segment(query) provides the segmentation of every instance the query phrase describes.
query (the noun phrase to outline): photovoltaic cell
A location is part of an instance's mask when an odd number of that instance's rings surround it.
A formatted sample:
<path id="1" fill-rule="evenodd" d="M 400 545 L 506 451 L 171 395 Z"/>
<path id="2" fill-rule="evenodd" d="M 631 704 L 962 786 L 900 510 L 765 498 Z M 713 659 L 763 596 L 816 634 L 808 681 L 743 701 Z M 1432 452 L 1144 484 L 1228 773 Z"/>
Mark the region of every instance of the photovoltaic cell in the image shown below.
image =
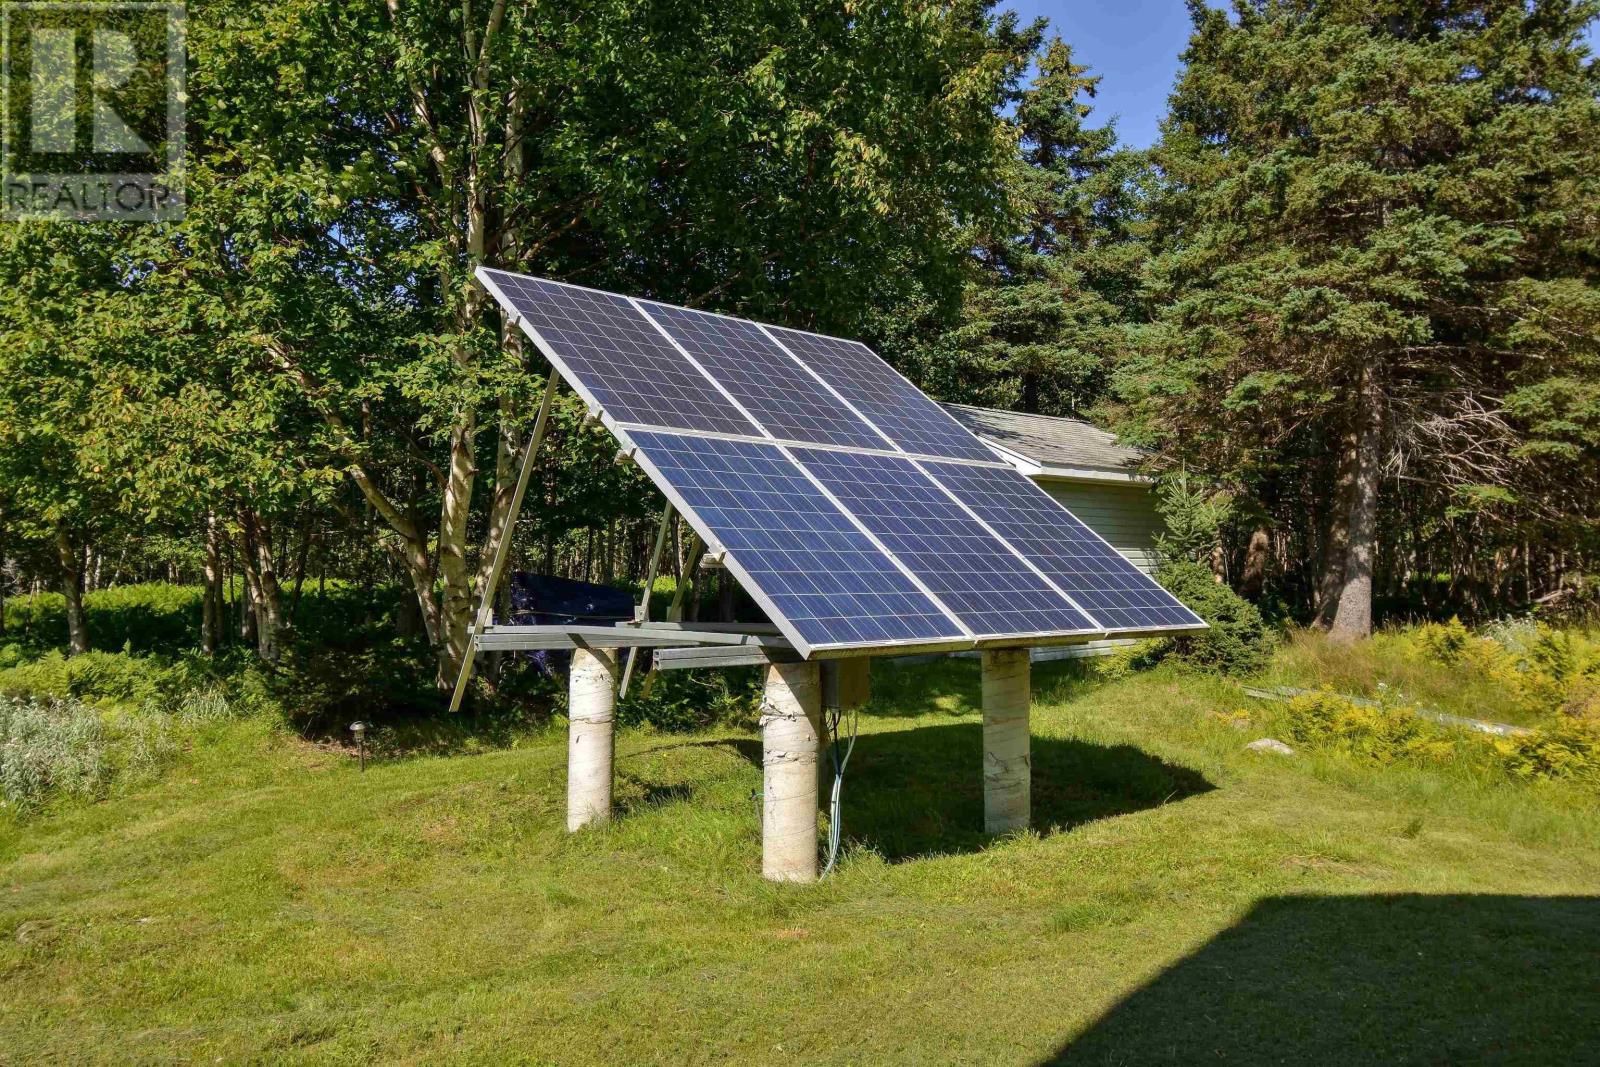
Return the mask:
<path id="1" fill-rule="evenodd" d="M 875 536 L 979 637 L 998 635 L 1064 633 L 1098 630 L 1094 623 L 1024 565 L 1004 544 L 988 533 L 911 461 L 894 457 L 795 448 L 794 454 Z M 995 473 L 994 468 L 965 468 L 984 474 Z"/>
<path id="2" fill-rule="evenodd" d="M 502 302 L 519 313 L 576 388 L 617 422 L 658 429 L 618 430 L 638 447 L 639 463 L 728 554 L 729 564 L 798 646 L 870 646 L 897 643 L 961 643 L 970 638 L 1066 636 L 1110 630 L 1149 631 L 1195 626 L 1199 620 L 1029 480 L 1007 467 L 952 462 L 994 458 L 986 446 L 863 345 L 495 271 L 480 271 Z M 943 461 L 884 455 L 886 437 L 906 452 Z M 808 443 L 785 448 L 759 440 L 764 431 L 781 440 Z"/>
<path id="3" fill-rule="evenodd" d="M 1202 620 L 1100 538 L 1035 483 L 1014 470 L 988 469 L 927 461 L 922 466 L 1109 630 L 1137 630 L 1192 626 Z"/>
<path id="4" fill-rule="evenodd" d="M 812 443 L 883 449 L 888 447 L 884 440 L 751 322 L 643 301 L 641 306 L 762 424 L 777 438 Z"/>
<path id="5" fill-rule="evenodd" d="M 959 459 L 994 460 L 996 455 L 950 415 L 890 367 L 862 343 L 769 326 L 778 340 L 856 407 L 859 411 L 907 452 Z"/>
<path id="6" fill-rule="evenodd" d="M 514 307 L 545 340 L 604 411 L 619 421 L 668 427 L 758 436 L 759 430 L 653 327 L 647 317 L 623 297 L 562 285 L 501 271 L 485 271 Z"/>
<path id="7" fill-rule="evenodd" d="M 634 430 L 630 435 L 648 469 L 651 465 L 727 550 L 731 559 L 808 644 L 872 644 L 893 641 L 960 639 L 961 630 L 816 488 L 777 446 Z"/>

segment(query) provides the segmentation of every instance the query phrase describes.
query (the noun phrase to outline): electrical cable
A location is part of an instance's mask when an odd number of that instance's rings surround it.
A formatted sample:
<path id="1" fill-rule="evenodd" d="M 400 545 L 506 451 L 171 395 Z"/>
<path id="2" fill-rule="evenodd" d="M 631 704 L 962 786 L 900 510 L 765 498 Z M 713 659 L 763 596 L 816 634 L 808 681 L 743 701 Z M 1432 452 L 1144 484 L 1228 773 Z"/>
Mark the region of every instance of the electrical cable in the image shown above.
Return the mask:
<path id="1" fill-rule="evenodd" d="M 835 867 L 839 854 L 842 838 L 841 797 L 844 772 L 856 742 L 858 733 L 858 712 L 852 708 L 849 713 L 849 735 L 846 743 L 841 742 L 840 727 L 846 713 L 836 708 L 826 712 L 826 725 L 830 738 L 829 753 L 834 769 L 834 778 L 830 798 L 827 860 L 820 877 L 827 877 Z"/>

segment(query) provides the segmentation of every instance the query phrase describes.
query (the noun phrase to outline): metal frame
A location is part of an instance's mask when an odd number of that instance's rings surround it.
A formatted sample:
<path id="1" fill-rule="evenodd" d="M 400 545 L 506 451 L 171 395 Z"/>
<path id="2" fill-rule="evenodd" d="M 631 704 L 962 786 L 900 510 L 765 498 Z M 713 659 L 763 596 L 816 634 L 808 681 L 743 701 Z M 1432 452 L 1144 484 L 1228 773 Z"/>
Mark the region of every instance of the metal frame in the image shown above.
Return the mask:
<path id="1" fill-rule="evenodd" d="M 719 646 L 794 650 L 782 636 L 725 629 L 700 629 L 687 626 L 626 625 L 604 626 L 555 624 L 550 625 L 510 625 L 490 626 L 476 637 L 478 645 L 485 650 L 514 650 L 592 648 L 687 647 Z"/>
<path id="2" fill-rule="evenodd" d="M 662 555 L 665 547 L 669 525 L 675 520 L 676 507 L 669 501 L 663 510 L 638 611 L 638 621 L 648 623 L 650 602 Z M 629 652 L 619 688 L 619 699 L 626 697 L 636 662 L 637 650 L 635 645 Z"/>
<path id="3" fill-rule="evenodd" d="M 527 446 L 502 533 L 488 579 L 479 593 L 479 606 L 475 621 L 469 629 L 468 644 L 449 707 L 451 713 L 459 710 L 470 678 L 479 644 L 478 636 L 490 623 L 494 602 L 508 557 L 510 546 L 538 449 L 546 433 L 555 394 L 560 378 L 561 371 L 552 363 L 541 405 Z"/>

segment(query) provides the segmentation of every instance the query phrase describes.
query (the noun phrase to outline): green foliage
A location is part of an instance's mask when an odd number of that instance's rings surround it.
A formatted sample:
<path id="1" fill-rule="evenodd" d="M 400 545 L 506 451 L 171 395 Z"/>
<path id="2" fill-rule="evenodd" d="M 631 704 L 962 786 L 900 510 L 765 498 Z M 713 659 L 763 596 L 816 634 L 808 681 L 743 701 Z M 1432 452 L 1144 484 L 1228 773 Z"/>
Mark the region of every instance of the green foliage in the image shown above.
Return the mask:
<path id="1" fill-rule="evenodd" d="M 716 724 L 750 724 L 754 722 L 762 693 L 762 672 L 757 668 L 735 668 L 718 670 L 676 670 L 660 672 L 633 692 L 618 706 L 618 720 L 627 725 L 634 726 L 647 724 L 661 730 L 676 732 L 706 728 Z"/>
<path id="2" fill-rule="evenodd" d="M 1211 629 L 1199 633 L 1158 639 L 1151 652 L 1153 659 L 1171 657 L 1191 668 L 1209 673 L 1244 675 L 1256 673 L 1265 666 L 1273 646 L 1271 634 L 1258 609 L 1225 585 L 1217 581 L 1209 568 L 1202 564 L 1186 561 L 1164 563 L 1157 574 L 1158 581 L 1205 621 Z"/>
<path id="3" fill-rule="evenodd" d="M 1454 763 L 1464 771 L 1520 781 L 1559 781 L 1600 792 L 1600 722 L 1558 717 L 1523 735 L 1496 737 L 1440 726 L 1418 715 L 1415 708 L 1404 704 L 1356 704 L 1329 689 L 1293 698 L 1281 712 L 1268 713 L 1275 729 L 1292 742 L 1312 748 L 1335 752 L 1377 765 L 1407 764 L 1424 766 Z"/>
<path id="4" fill-rule="evenodd" d="M 1328 690 L 1292 698 L 1284 720 L 1286 737 L 1295 743 L 1328 749 L 1380 764 L 1399 762 L 1440 763 L 1456 756 L 1457 744 L 1414 714 L 1411 708 L 1351 703 Z"/>
<path id="5" fill-rule="evenodd" d="M 1282 581 L 1309 615 L 1325 547 L 1351 517 L 1354 497 L 1340 490 L 1360 448 L 1380 475 L 1374 552 L 1380 593 L 1402 599 L 1430 572 L 1474 570 L 1516 547 L 1571 545 L 1593 557 L 1595 501 L 1600 500 L 1600 293 L 1594 268 L 1594 205 L 1600 198 L 1600 65 L 1586 58 L 1583 35 L 1600 10 L 1595 0 L 1327 3 L 1310 0 L 1241 0 L 1229 10 L 1191 3 L 1195 26 L 1154 163 L 1147 301 L 1155 314 L 1116 379 L 1141 437 L 1235 489 L 1250 512 L 1298 548 Z"/>
<path id="6" fill-rule="evenodd" d="M 1471 638 L 1471 634 L 1458 617 L 1453 617 L 1446 623 L 1426 623 L 1412 631 L 1412 637 L 1422 654 L 1430 659 L 1446 665 L 1452 665 L 1460 662 Z"/>
<path id="7" fill-rule="evenodd" d="M 1600 792 L 1600 720 L 1559 719 L 1529 735 L 1495 739 L 1494 748 L 1509 773 L 1523 779 L 1568 780 Z"/>
<path id="8" fill-rule="evenodd" d="M 198 642 L 201 608 L 201 592 L 198 587 L 159 583 L 144 583 L 109 587 L 84 594 L 84 607 L 92 645 L 104 649 L 129 647 L 132 651 L 174 653 L 195 647 Z M 24 640 L 28 647 L 41 649 L 64 646 L 68 640 L 64 597 L 58 593 L 45 593 L 34 596 L 10 598 L 5 605 L 7 635 Z"/>
<path id="9" fill-rule="evenodd" d="M 1139 159 L 1117 149 L 1112 125 L 1090 125 L 1090 104 L 1100 80 L 1073 59 L 1072 49 L 1059 38 L 1045 41 L 1039 25 L 1022 31 L 1019 41 L 1036 55 L 1037 74 L 1027 87 L 1015 90 L 1010 125 L 1018 150 L 1002 173 L 1019 217 L 993 233 L 976 229 L 971 240 L 976 252 L 955 325 L 930 331 L 925 322 L 900 322 L 897 330 L 910 338 L 890 336 L 890 350 L 904 346 L 911 373 L 943 398 L 1044 414 L 1081 415 L 1103 397 L 1113 355 L 1126 345 L 1124 320 L 1135 297 L 1142 250 L 1134 235 Z M 938 308 L 923 308 L 923 319 L 937 319 Z"/>
<path id="10" fill-rule="evenodd" d="M 1231 501 L 1227 495 L 1205 487 L 1190 477 L 1185 468 L 1163 478 L 1157 488 L 1157 508 L 1162 520 L 1162 529 L 1156 539 L 1156 547 L 1163 559 L 1170 563 L 1186 562 L 1199 563 L 1208 561 L 1220 541 L 1222 527 L 1231 515 Z"/>
<path id="11" fill-rule="evenodd" d="M 1426 624 L 1399 637 L 1415 659 L 1453 666 L 1474 685 L 1494 686 L 1505 692 L 1524 718 L 1539 722 L 1555 717 L 1582 718 L 1600 716 L 1600 643 L 1591 634 L 1575 629 L 1558 629 L 1530 620 L 1511 620 L 1488 628 L 1483 636 L 1475 636 L 1454 618 L 1448 624 Z"/>

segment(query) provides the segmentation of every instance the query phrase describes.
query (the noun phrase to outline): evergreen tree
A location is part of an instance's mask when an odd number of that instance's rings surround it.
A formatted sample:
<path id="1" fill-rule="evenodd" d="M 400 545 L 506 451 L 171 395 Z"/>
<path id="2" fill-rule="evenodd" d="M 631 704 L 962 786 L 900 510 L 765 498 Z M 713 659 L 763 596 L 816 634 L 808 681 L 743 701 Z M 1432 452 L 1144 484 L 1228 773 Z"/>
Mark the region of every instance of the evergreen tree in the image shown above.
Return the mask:
<path id="1" fill-rule="evenodd" d="M 1139 162 L 1134 154 L 1117 152 L 1114 127 L 1089 122 L 1099 78 L 1073 59 L 1071 48 L 1057 37 L 1039 50 L 1037 75 L 1031 84 L 1014 92 L 1010 122 L 1018 147 L 1006 180 L 1017 212 L 1011 229 L 975 237 L 974 276 L 966 287 L 958 321 L 921 354 L 918 376 L 938 395 L 1022 411 L 1052 414 L 1080 414 L 1104 394 L 1111 354 L 1123 346 L 1125 303 L 1136 297 L 1140 250 L 1130 235 Z"/>
<path id="2" fill-rule="evenodd" d="M 1595 514 L 1600 448 L 1600 215 L 1600 101 L 1600 71 L 1579 41 L 1600 8 L 1594 0 L 1237 0 L 1231 15 L 1191 1 L 1195 29 L 1154 161 L 1162 178 L 1152 211 L 1159 254 L 1150 271 L 1150 300 L 1162 309 L 1135 358 L 1122 367 L 1118 386 L 1158 439 L 1288 523 L 1314 522 L 1297 530 L 1300 552 L 1322 557 L 1319 617 L 1341 636 L 1370 632 L 1374 570 L 1384 503 L 1404 498 L 1420 517 L 1474 511 L 1507 532 L 1538 517 L 1568 521 Z"/>

